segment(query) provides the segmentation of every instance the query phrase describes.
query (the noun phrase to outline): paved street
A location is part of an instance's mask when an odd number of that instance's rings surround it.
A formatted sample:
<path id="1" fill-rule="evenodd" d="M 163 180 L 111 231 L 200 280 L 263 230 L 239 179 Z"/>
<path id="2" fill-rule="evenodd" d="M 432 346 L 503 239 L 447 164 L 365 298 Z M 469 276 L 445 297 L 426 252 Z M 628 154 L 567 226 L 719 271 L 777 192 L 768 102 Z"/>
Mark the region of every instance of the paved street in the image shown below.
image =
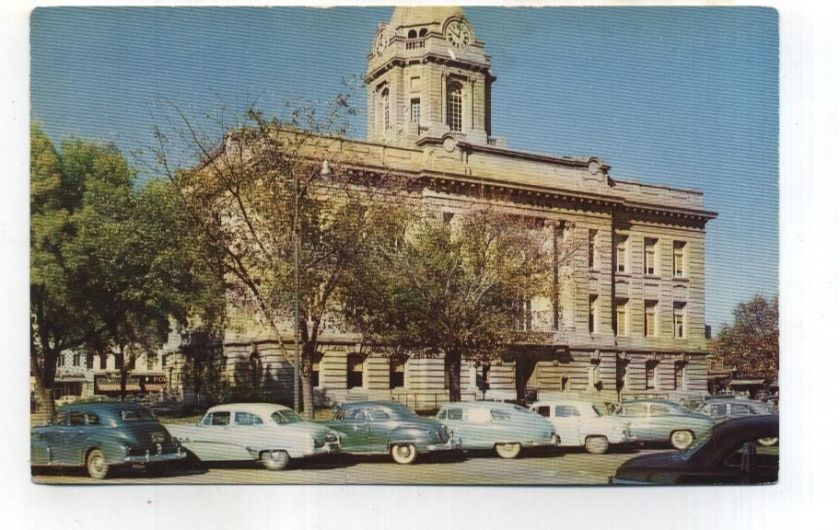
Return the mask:
<path id="1" fill-rule="evenodd" d="M 275 472 L 264 470 L 258 463 L 215 464 L 204 469 L 194 468 L 170 469 L 157 476 L 148 475 L 142 470 L 118 471 L 111 479 L 99 481 L 88 478 L 82 469 L 36 470 L 33 480 L 38 483 L 63 484 L 328 484 L 606 484 L 609 477 L 621 463 L 635 456 L 655 452 L 648 449 L 598 455 L 592 455 L 578 449 L 562 449 L 549 451 L 526 451 L 516 460 L 502 460 L 493 453 L 470 453 L 469 457 L 460 455 L 440 456 L 426 456 L 413 465 L 396 465 L 387 456 L 357 457 L 344 455 L 292 463 L 286 470 Z"/>

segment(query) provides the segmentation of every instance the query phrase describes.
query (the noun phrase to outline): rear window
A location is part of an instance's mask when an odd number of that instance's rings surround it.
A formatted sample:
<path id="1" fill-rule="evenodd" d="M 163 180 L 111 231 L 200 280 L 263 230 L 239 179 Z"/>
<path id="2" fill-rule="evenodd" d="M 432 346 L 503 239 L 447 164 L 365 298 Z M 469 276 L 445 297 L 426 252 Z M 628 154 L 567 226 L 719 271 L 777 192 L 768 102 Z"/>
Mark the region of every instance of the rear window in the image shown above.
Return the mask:
<path id="1" fill-rule="evenodd" d="M 538 406 L 536 410 L 536 412 L 542 416 L 546 417 L 550 417 L 550 407 L 548 406 Z"/>
<path id="2" fill-rule="evenodd" d="M 121 417 L 123 421 L 156 421 L 154 416 L 149 410 L 145 409 L 131 409 L 121 411 Z"/>
<path id="3" fill-rule="evenodd" d="M 567 417 L 580 416 L 579 412 L 576 407 L 572 406 L 559 405 L 555 407 L 555 417 Z"/>
<path id="4" fill-rule="evenodd" d="M 211 412 L 207 414 L 201 424 L 208 425 L 230 425 L 230 411 L 217 411 L 215 412 Z"/>

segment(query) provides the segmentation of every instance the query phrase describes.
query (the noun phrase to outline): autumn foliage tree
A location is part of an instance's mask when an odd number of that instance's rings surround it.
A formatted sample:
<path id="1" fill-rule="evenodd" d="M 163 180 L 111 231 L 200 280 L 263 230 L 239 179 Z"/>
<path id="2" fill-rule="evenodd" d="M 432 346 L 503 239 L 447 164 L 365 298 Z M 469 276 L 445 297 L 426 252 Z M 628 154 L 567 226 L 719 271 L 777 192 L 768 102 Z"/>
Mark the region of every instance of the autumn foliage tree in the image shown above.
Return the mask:
<path id="1" fill-rule="evenodd" d="M 777 296 L 769 300 L 761 296 L 756 296 L 750 301 L 739 304 L 733 314 L 734 319 L 732 324 L 724 324 L 712 344 L 712 350 L 725 364 L 735 367 L 738 372 L 758 377 L 773 378 L 778 377 L 779 361 L 779 332 L 778 323 L 779 313 Z"/>
<path id="2" fill-rule="evenodd" d="M 364 280 L 350 286 L 356 291 L 347 295 L 347 316 L 365 336 L 367 340 L 393 353 L 397 351 L 421 354 L 443 355 L 449 382 L 450 401 L 460 401 L 461 362 L 465 360 L 486 364 L 499 357 L 518 337 L 517 322 L 523 319 L 523 301 L 550 292 L 553 255 L 549 229 L 541 223 L 489 207 L 477 207 L 446 220 L 440 213 L 421 216 L 407 227 L 405 238 L 396 244 L 385 242 L 354 277 Z"/>
<path id="3" fill-rule="evenodd" d="M 386 171 L 366 169 L 368 161 L 338 152 L 348 126 L 345 117 L 353 111 L 342 94 L 326 109 L 313 105 L 294 109 L 285 121 L 266 117 L 256 109 L 249 109 L 236 126 L 223 125 L 222 140 L 203 133 L 191 118 L 175 107 L 177 126 L 156 129 L 156 157 L 163 171 L 180 192 L 183 209 L 188 212 L 204 246 L 216 256 L 227 278 L 229 303 L 267 328 L 289 366 L 297 363 L 289 344 L 295 320 L 298 324 L 298 340 L 301 346 L 300 385 L 304 417 L 313 416 L 313 395 L 310 376 L 322 332 L 343 306 L 340 295 L 358 258 L 366 253 L 370 242 L 391 226 L 389 220 L 399 217 L 400 203 L 396 199 L 406 182 Z M 178 168 L 169 155 L 188 150 L 194 155 L 192 168 Z M 300 272 L 296 283 L 294 271 L 296 253 Z M 300 302 L 299 312 L 294 311 L 296 297 Z"/>

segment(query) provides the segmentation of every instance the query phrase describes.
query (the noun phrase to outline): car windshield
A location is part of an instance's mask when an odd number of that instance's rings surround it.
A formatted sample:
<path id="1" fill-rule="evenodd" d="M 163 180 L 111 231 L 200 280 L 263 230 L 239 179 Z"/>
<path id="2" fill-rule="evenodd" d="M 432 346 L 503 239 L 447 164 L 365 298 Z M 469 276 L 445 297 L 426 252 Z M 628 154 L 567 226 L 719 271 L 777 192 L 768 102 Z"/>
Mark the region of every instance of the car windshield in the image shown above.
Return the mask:
<path id="1" fill-rule="evenodd" d="M 291 410 L 278 410 L 271 414 L 272 420 L 279 425 L 302 422 L 303 420 L 297 413 Z"/>
<path id="2" fill-rule="evenodd" d="M 130 410 L 125 410 L 121 411 L 121 417 L 123 421 L 156 421 L 154 416 L 149 410 L 145 409 L 132 409 Z"/>

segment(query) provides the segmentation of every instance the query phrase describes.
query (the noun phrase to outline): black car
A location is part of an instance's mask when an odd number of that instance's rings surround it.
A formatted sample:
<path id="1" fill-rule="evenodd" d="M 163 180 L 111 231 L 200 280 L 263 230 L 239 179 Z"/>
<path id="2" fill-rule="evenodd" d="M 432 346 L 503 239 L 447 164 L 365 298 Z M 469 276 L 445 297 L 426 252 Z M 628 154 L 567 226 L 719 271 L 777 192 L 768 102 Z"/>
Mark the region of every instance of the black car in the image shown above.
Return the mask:
<path id="1" fill-rule="evenodd" d="M 616 470 L 615 476 L 610 478 L 611 484 L 642 484 L 655 485 L 678 484 L 762 484 L 778 482 L 779 457 L 778 415 L 766 415 L 731 419 L 718 424 L 705 436 L 700 438 L 685 451 L 674 451 L 637 457 L 627 461 Z"/>

